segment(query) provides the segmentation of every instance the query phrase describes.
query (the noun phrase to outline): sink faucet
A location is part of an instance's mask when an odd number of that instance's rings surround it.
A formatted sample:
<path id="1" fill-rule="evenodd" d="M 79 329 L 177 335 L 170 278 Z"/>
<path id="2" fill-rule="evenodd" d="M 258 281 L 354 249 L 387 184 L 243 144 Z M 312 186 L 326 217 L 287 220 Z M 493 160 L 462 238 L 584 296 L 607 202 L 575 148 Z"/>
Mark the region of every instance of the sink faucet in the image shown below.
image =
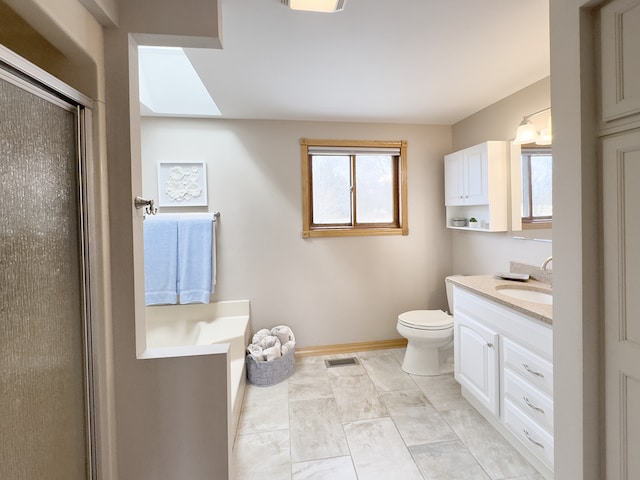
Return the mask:
<path id="1" fill-rule="evenodd" d="M 541 267 L 541 268 L 545 272 L 549 270 L 547 268 L 548 264 L 552 262 L 552 256 L 550 256 L 544 261 Z"/>

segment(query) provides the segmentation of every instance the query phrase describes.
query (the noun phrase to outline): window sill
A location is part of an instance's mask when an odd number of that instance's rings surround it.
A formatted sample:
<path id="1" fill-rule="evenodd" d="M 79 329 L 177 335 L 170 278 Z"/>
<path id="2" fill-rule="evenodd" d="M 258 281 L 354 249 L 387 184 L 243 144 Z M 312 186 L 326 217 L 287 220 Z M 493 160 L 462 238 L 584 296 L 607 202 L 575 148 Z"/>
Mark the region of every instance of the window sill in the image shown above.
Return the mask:
<path id="1" fill-rule="evenodd" d="M 522 222 L 522 230 L 548 229 L 552 229 L 552 221 L 548 221 L 544 222 L 540 222 L 528 223 Z"/>
<path id="2" fill-rule="evenodd" d="M 304 230 L 302 233 L 302 238 L 335 237 L 366 236 L 378 236 L 401 235 L 408 235 L 408 228 L 399 228 L 387 227 L 385 228 L 318 228 L 310 230 Z"/>

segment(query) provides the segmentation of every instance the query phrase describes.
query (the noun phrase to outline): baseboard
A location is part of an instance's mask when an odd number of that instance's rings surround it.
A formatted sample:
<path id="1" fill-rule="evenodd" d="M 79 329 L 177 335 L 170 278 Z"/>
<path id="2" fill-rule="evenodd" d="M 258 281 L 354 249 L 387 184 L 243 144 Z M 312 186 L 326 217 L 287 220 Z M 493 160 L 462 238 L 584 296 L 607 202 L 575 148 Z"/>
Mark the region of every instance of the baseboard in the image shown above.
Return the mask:
<path id="1" fill-rule="evenodd" d="M 398 339 L 355 343 L 338 344 L 321 346 L 306 347 L 296 348 L 295 353 L 296 357 L 305 357 L 347 353 L 351 353 L 384 349 L 403 348 L 407 346 L 407 338 Z"/>

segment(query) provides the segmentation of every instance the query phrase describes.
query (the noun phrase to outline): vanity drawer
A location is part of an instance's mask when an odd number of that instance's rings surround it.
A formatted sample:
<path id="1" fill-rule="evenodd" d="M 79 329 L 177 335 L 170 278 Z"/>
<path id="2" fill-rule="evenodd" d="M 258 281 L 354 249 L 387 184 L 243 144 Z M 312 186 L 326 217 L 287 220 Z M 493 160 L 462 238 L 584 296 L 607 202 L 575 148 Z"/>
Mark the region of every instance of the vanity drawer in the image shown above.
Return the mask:
<path id="1" fill-rule="evenodd" d="M 530 417 L 550 433 L 553 433 L 553 399 L 529 383 L 525 381 L 517 374 L 508 369 L 504 369 L 504 395 Z"/>
<path id="2" fill-rule="evenodd" d="M 503 352 L 504 366 L 510 368 L 521 375 L 523 379 L 532 384 L 551 396 L 553 395 L 553 368 L 551 363 L 507 338 L 503 338 Z"/>
<path id="3" fill-rule="evenodd" d="M 528 417 L 515 405 L 509 400 L 505 398 L 504 411 L 504 422 L 509 431 L 514 435 L 538 458 L 551 469 L 553 469 L 554 455 L 554 444 L 553 437 Z"/>

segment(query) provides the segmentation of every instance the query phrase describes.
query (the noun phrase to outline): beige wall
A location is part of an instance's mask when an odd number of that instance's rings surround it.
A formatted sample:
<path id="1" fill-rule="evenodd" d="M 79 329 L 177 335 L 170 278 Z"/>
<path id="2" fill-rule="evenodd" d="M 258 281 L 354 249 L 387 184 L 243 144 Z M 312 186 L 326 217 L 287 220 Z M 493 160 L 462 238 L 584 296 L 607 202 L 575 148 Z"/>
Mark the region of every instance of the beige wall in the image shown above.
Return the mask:
<path id="1" fill-rule="evenodd" d="M 250 299 L 252 327 L 256 329 L 284 323 L 292 326 L 300 347 L 400 338 L 395 329 L 397 315 L 403 311 L 420 308 L 446 308 L 444 277 L 451 272 L 450 232 L 444 227 L 443 186 L 443 154 L 450 149 L 450 127 L 338 123 L 144 118 L 142 129 L 144 193 L 157 199 L 156 165 L 158 161 L 207 161 L 209 182 L 209 208 L 222 212 L 218 228 L 218 282 L 214 299 L 219 300 Z M 302 239 L 300 137 L 310 138 L 408 140 L 409 236 L 400 236 Z"/>
<path id="2" fill-rule="evenodd" d="M 530 240 L 530 238 L 551 239 L 551 229 L 498 233 L 493 233 L 456 230 L 452 232 L 453 250 L 453 272 L 464 274 L 489 274 L 501 271 L 508 271 L 510 260 L 539 266 L 552 252 L 552 244 Z M 452 127 L 452 140 L 453 150 L 459 150 L 489 140 L 512 140 L 515 136 L 515 132 L 524 115 L 533 113 L 550 106 L 550 79 L 547 77 L 459 122 Z M 546 125 L 546 119 L 540 114 L 544 123 L 535 126 L 540 128 Z M 513 236 L 525 237 L 529 240 L 514 240 Z M 540 122 L 541 118 L 532 118 L 533 122 Z"/>

